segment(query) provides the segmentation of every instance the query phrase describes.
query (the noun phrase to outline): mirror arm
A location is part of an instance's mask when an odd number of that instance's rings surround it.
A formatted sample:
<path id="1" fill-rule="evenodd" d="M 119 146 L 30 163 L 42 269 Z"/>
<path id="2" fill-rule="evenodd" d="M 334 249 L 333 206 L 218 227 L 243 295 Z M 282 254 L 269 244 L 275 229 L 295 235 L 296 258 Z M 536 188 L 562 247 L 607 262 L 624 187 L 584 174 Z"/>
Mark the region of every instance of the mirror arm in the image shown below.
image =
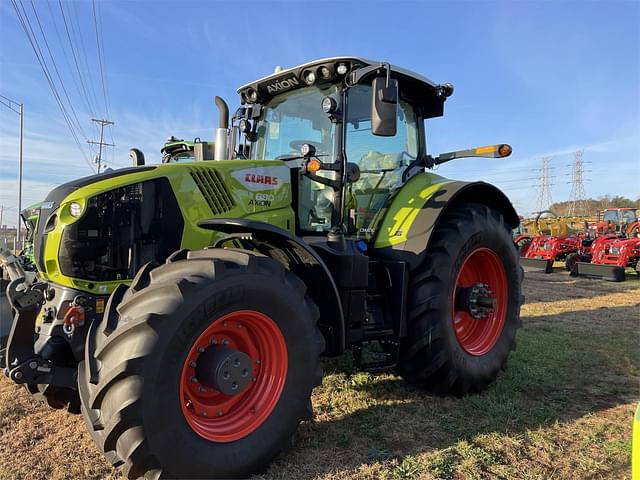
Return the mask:
<path id="1" fill-rule="evenodd" d="M 387 79 L 387 86 L 388 88 L 390 77 L 390 73 L 391 69 L 389 63 L 381 63 L 379 64 L 361 68 L 354 71 L 350 74 L 348 85 L 353 86 L 357 84 L 365 78 L 372 74 L 377 73 L 382 69 L 386 69 Z"/>

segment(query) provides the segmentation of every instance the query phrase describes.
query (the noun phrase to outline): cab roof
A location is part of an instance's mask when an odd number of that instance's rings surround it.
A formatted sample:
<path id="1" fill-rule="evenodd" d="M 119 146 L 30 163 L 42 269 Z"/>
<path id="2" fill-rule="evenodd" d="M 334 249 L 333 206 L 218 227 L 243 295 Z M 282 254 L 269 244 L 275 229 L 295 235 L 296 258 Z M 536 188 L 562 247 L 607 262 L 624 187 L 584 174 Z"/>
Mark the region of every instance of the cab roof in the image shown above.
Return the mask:
<path id="1" fill-rule="evenodd" d="M 354 56 L 339 56 L 315 60 L 293 67 L 276 71 L 272 74 L 242 86 L 237 91 L 241 98 L 241 103 L 262 103 L 282 93 L 307 86 L 304 80 L 305 76 L 308 72 L 313 72 L 316 77 L 315 84 L 330 83 L 338 83 L 349 79 L 352 73 L 359 68 L 386 64 L 387 63 Z M 401 95 L 410 98 L 415 105 L 419 107 L 423 118 L 431 118 L 443 115 L 443 104 L 447 97 L 443 86 L 415 72 L 390 64 L 391 76 L 399 80 Z M 324 79 L 319 73 L 322 67 L 326 67 L 330 71 L 331 77 Z M 344 65 L 348 68 L 345 74 L 339 74 L 337 70 L 339 65 Z"/>

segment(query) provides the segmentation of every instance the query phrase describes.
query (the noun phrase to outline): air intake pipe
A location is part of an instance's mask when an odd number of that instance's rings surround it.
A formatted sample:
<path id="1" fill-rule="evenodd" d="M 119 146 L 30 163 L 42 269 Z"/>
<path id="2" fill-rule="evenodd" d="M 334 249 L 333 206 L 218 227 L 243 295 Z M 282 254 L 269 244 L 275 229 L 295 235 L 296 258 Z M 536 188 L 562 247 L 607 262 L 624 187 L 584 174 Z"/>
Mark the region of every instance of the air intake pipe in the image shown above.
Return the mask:
<path id="1" fill-rule="evenodd" d="M 229 110 L 225 101 L 221 97 L 217 96 L 215 98 L 215 103 L 219 111 L 219 126 L 216 131 L 214 156 L 214 160 L 221 160 L 231 158 L 228 152 L 229 126 Z"/>

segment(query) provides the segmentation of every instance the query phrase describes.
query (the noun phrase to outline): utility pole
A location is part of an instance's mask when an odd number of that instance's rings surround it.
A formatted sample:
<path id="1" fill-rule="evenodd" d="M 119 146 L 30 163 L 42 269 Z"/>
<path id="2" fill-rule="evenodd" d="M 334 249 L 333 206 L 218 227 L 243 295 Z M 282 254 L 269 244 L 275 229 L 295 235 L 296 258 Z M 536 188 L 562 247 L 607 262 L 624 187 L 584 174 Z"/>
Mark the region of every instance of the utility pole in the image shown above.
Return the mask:
<path id="1" fill-rule="evenodd" d="M 98 142 L 87 140 L 87 143 L 97 145 L 99 145 L 99 152 L 96 161 L 98 165 L 97 173 L 100 173 L 102 161 L 102 152 L 103 146 L 109 146 L 114 147 L 114 144 L 105 143 L 103 140 L 104 127 L 108 125 L 114 125 L 114 122 L 108 120 L 102 119 L 96 119 L 92 118 L 91 120 L 96 123 L 100 125 L 100 141 Z"/>
<path id="2" fill-rule="evenodd" d="M 5 106 L 20 116 L 20 126 L 19 149 L 19 167 L 18 171 L 19 175 L 18 188 L 18 206 L 16 232 L 16 247 L 21 244 L 21 231 L 20 227 L 21 223 L 22 188 L 23 166 L 23 130 L 24 124 L 23 120 L 24 116 L 24 104 L 16 102 L 4 96 L 0 95 L 0 102 Z"/>
<path id="3" fill-rule="evenodd" d="M 539 186 L 537 202 L 537 211 L 540 212 L 548 209 L 552 205 L 551 190 L 551 178 L 554 178 L 551 174 L 552 169 L 551 162 L 552 157 L 546 157 L 542 159 L 542 167 L 539 180 Z"/>

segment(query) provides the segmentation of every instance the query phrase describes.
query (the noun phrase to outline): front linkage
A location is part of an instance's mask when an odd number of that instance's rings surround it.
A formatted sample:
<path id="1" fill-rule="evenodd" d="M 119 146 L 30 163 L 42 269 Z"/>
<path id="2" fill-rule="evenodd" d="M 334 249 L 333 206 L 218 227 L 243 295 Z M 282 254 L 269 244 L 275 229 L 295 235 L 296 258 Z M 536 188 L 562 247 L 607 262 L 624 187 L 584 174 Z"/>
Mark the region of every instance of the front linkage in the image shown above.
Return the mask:
<path id="1" fill-rule="evenodd" d="M 60 366 L 36 353 L 34 347 L 34 333 L 36 329 L 36 320 L 46 300 L 45 295 L 48 285 L 41 282 L 32 283 L 22 268 L 17 258 L 5 249 L 0 252 L 0 264 L 7 272 L 10 278 L 10 282 L 7 287 L 6 294 L 14 316 L 11 328 L 7 339 L 6 346 L 0 344 L 0 368 L 4 368 L 6 376 L 18 384 L 24 384 L 36 391 L 39 384 L 49 388 L 62 388 L 68 392 L 77 390 L 77 368 Z M 77 402 L 70 401 L 69 406 L 70 411 L 79 411 Z M 68 401 L 78 395 L 71 395 L 71 399 L 67 393 Z"/>

